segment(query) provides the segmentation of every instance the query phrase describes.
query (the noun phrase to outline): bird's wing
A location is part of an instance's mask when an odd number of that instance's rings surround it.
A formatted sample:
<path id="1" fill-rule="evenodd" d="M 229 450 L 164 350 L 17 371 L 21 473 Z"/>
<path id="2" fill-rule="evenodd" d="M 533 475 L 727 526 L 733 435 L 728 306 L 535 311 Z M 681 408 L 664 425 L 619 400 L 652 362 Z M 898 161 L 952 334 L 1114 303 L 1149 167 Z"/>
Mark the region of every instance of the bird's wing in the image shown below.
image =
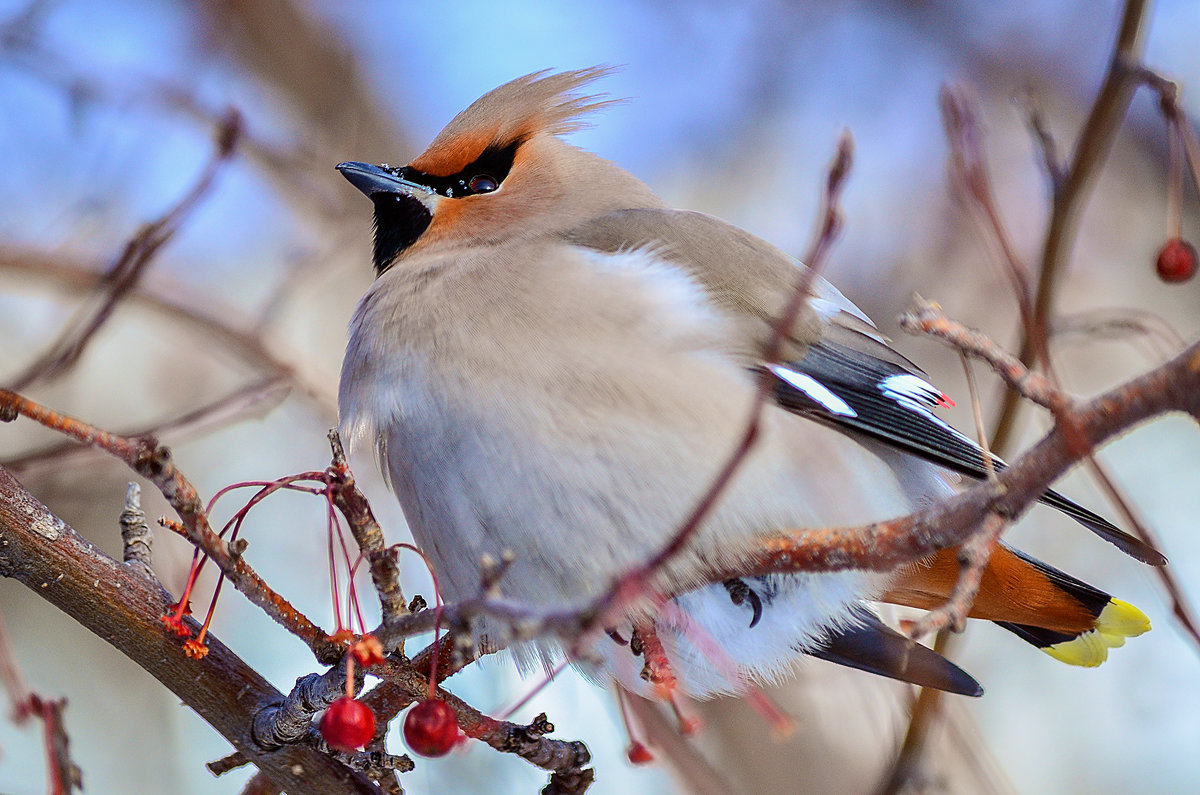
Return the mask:
<path id="1" fill-rule="evenodd" d="M 758 358 L 794 288 L 803 268 L 781 250 L 719 219 L 695 212 L 658 209 L 634 209 L 615 212 L 590 220 L 564 235 L 570 243 L 606 252 L 647 249 L 683 268 L 706 289 L 716 304 L 742 322 L 734 348 L 746 358 L 747 367 L 767 367 L 776 378 L 774 400 L 784 408 L 857 435 L 866 436 L 974 479 L 987 476 L 984 450 L 935 415 L 931 409 L 950 403 L 944 394 L 925 380 L 922 370 L 893 349 L 864 314 L 821 277 L 812 278 L 812 297 L 790 330 L 783 363 L 766 365 Z M 1060 510 L 1134 558 L 1157 566 L 1166 559 L 1149 545 L 1124 532 L 1101 517 L 1052 490 L 1043 495 L 1041 501 Z M 991 465 L 999 471 L 1005 463 L 992 456 Z"/>
<path id="2" fill-rule="evenodd" d="M 695 212 L 666 209 L 629 209 L 602 215 L 576 227 L 563 235 L 568 242 L 608 253 L 644 248 L 678 265 L 705 288 L 715 304 L 743 322 L 746 351 L 753 351 L 747 362 L 754 362 L 787 304 L 804 270 L 782 250 L 718 218 Z M 816 275 L 811 284 L 812 297 L 791 328 L 785 358 L 800 356 L 810 344 L 826 338 L 852 346 L 908 372 L 922 371 L 892 348 L 867 317 L 827 281 Z"/>

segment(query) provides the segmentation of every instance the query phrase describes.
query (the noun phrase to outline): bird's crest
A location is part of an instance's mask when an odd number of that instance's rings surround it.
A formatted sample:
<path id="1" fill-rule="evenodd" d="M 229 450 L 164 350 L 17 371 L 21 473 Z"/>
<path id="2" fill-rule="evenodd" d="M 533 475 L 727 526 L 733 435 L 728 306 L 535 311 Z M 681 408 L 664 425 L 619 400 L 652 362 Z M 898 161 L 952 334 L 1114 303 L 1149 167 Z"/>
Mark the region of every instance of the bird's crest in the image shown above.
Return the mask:
<path id="1" fill-rule="evenodd" d="M 440 176 L 457 173 L 489 147 L 503 147 L 526 139 L 538 133 L 561 135 L 585 126 L 582 116 L 619 101 L 603 99 L 604 94 L 581 94 L 576 90 L 612 72 L 612 67 L 592 67 L 583 69 L 548 74 L 549 70 L 543 70 L 520 77 L 487 93 L 450 121 L 429 146 L 411 165 L 423 173 Z"/>

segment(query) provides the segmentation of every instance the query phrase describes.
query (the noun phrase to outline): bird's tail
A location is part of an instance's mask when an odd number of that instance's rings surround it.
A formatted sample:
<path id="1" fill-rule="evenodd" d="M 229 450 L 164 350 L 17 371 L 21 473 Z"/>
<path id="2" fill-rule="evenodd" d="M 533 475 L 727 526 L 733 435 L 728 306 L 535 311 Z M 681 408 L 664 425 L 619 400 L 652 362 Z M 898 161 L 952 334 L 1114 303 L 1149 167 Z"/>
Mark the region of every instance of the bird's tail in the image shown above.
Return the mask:
<path id="1" fill-rule="evenodd" d="M 1108 649 L 1124 645 L 1125 638 L 1140 635 L 1150 629 L 1149 619 L 1137 608 L 1002 543 L 996 548 L 983 575 L 977 597 L 969 616 L 994 621 L 1062 662 L 1087 667 L 1098 666 L 1107 659 Z M 924 609 L 933 609 L 946 601 L 958 578 L 959 568 L 956 548 L 941 551 L 928 561 L 901 572 L 881 600 Z"/>

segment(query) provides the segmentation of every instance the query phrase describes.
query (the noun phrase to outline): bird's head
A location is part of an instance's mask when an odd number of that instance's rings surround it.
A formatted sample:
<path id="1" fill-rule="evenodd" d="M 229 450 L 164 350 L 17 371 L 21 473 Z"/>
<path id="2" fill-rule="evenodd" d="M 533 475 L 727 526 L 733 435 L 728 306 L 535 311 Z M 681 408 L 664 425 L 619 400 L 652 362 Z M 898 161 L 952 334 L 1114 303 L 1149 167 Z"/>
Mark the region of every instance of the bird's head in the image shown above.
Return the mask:
<path id="1" fill-rule="evenodd" d="M 660 206 L 661 202 L 644 184 L 615 165 L 563 142 L 559 136 L 583 126 L 579 117 L 612 103 L 596 95 L 579 94 L 579 88 L 611 71 L 602 67 L 550 74 L 543 71 L 521 77 L 491 91 L 456 116 L 418 157 L 402 167 L 345 161 L 336 168 L 375 203 L 374 266 L 380 274 L 406 254 L 497 242 L 563 230 L 595 214 L 631 207 Z"/>

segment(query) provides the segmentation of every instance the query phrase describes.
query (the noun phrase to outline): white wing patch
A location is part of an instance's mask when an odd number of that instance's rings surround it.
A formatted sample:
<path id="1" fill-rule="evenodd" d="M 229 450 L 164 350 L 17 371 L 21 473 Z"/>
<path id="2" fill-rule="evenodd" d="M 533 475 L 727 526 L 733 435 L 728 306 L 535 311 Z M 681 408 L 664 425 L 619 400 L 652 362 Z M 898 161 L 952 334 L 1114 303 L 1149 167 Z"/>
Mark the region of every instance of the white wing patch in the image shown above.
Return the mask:
<path id="1" fill-rule="evenodd" d="M 819 382 L 807 374 L 797 372 L 780 365 L 771 365 L 769 369 L 774 375 L 805 394 L 810 398 L 834 414 L 850 417 L 856 417 L 857 413 L 848 404 Z"/>
<path id="2" fill-rule="evenodd" d="M 888 377 L 879 383 L 879 387 L 884 396 L 894 401 L 902 407 L 919 413 L 966 442 L 976 449 L 982 451 L 977 442 L 933 414 L 929 408 L 950 407 L 956 405 L 946 395 L 923 379 L 913 374 L 899 374 Z"/>
<path id="3" fill-rule="evenodd" d="M 946 395 L 923 379 L 913 374 L 896 374 L 879 382 L 879 387 L 885 396 L 903 405 L 924 411 L 928 408 L 951 407 L 955 405 Z"/>

